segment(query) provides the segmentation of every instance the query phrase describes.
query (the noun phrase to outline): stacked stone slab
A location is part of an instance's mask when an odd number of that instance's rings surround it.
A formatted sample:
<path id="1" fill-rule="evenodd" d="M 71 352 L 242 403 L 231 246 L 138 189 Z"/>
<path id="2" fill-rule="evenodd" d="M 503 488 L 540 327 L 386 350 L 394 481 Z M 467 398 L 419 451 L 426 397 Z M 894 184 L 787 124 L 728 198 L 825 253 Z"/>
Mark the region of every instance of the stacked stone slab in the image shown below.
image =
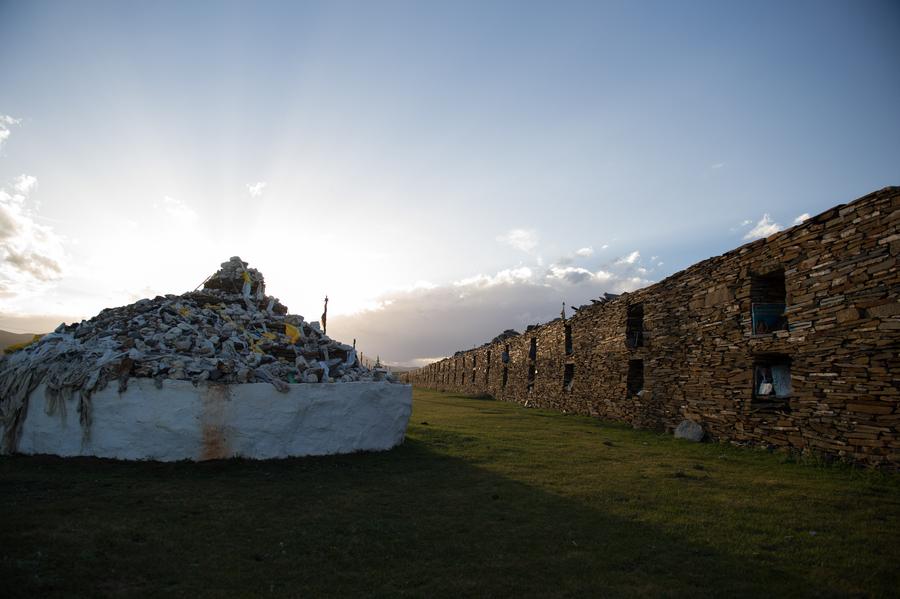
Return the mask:
<path id="1" fill-rule="evenodd" d="M 405 375 L 416 385 L 465 393 L 488 394 L 505 401 L 623 421 L 637 426 L 671 431 L 684 420 L 697 421 L 712 440 L 804 451 L 859 462 L 900 468 L 900 276 L 897 263 L 900 252 L 900 187 L 889 187 L 831 209 L 796 226 L 694 265 L 646 288 L 585 307 L 565 321 L 558 319 L 525 333 L 470 350 Z M 754 278 L 783 275 L 786 328 L 763 333 L 753 330 Z M 774 360 L 790 365 L 791 395 L 776 402 L 759 396 L 755 368 Z M 628 329 L 629 311 L 639 304 L 644 309 L 640 345 Z"/>

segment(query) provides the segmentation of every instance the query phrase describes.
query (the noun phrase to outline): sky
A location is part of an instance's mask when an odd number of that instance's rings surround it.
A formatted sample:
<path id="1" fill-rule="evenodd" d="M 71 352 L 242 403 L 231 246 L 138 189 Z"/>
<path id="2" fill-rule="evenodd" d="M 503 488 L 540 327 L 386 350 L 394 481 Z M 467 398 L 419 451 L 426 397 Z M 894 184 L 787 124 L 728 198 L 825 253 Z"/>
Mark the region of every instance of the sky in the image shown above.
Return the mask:
<path id="1" fill-rule="evenodd" d="M 237 254 L 266 275 L 267 289 L 295 312 L 315 321 L 329 295 L 329 334 L 393 363 L 418 365 L 489 340 L 502 330 L 553 319 L 567 305 L 648 285 L 691 265 L 900 180 L 900 3 L 893 1 L 464 2 L 62 2 L 0 0 L 0 330 L 38 333 L 144 297 L 193 290 L 226 259 Z"/>

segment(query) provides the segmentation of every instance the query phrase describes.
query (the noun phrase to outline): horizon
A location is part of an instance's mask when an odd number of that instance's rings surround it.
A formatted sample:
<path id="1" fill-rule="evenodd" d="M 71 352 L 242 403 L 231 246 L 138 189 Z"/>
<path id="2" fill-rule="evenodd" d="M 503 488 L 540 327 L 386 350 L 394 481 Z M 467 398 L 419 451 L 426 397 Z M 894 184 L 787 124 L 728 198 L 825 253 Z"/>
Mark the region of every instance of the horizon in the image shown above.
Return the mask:
<path id="1" fill-rule="evenodd" d="M 484 330 L 524 329 L 598 296 L 646 287 L 706 258 L 716 256 L 898 182 L 900 119 L 895 104 L 900 92 L 900 7 L 894 2 L 757 4 L 569 3 L 565 5 L 504 3 L 422 6 L 405 2 L 365 3 L 157 4 L 96 2 L 75 4 L 0 3 L 0 329 L 32 334 L 39 323 L 87 319 L 108 307 L 192 289 L 233 255 L 265 274 L 267 291 L 312 322 L 329 296 L 329 331 L 336 340 L 359 339 L 362 351 L 392 364 L 417 366 L 485 342 Z"/>

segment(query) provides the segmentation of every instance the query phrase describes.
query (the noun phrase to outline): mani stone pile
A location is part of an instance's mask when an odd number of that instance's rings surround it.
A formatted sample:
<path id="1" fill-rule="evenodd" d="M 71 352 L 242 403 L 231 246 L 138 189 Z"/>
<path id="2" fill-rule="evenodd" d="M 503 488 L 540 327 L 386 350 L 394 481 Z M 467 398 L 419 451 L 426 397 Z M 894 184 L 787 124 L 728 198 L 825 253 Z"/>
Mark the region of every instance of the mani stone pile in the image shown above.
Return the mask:
<path id="1" fill-rule="evenodd" d="M 0 395 L 26 395 L 43 382 L 50 396 L 66 397 L 76 390 L 86 397 L 112 380 L 118 381 L 120 391 L 126 389 L 129 377 L 153 378 L 160 388 L 164 379 L 234 383 L 266 382 L 285 392 L 289 383 L 320 383 L 366 381 L 394 381 L 386 369 L 369 370 L 360 364 L 354 348 L 326 337 L 317 322 L 305 322 L 302 316 L 287 314 L 287 308 L 274 297 L 266 296 L 263 275 L 234 256 L 203 283 L 203 289 L 181 295 L 158 296 L 121 307 L 106 309 L 92 319 L 74 324 L 62 325 L 36 343 L 0 361 Z"/>

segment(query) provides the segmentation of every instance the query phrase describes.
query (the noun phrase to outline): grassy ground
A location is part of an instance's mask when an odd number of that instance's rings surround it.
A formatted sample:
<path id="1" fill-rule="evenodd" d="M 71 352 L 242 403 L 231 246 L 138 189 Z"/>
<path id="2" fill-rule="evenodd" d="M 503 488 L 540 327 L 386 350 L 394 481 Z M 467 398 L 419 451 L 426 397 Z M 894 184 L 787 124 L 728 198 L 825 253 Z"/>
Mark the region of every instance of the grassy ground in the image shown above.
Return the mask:
<path id="1" fill-rule="evenodd" d="M 263 462 L 231 461 L 195 464 L 122 463 L 90 459 L 65 460 L 46 457 L 3 457 L 0 465 L 0 596 L 61 596 L 106 594 L 227 595 L 501 596 L 674 595 L 760 596 L 764 595 L 897 596 L 900 583 L 900 476 L 840 467 L 790 463 L 775 454 L 711 444 L 698 445 L 587 418 L 530 410 L 498 402 L 418 391 L 406 443 L 387 453 Z"/>

